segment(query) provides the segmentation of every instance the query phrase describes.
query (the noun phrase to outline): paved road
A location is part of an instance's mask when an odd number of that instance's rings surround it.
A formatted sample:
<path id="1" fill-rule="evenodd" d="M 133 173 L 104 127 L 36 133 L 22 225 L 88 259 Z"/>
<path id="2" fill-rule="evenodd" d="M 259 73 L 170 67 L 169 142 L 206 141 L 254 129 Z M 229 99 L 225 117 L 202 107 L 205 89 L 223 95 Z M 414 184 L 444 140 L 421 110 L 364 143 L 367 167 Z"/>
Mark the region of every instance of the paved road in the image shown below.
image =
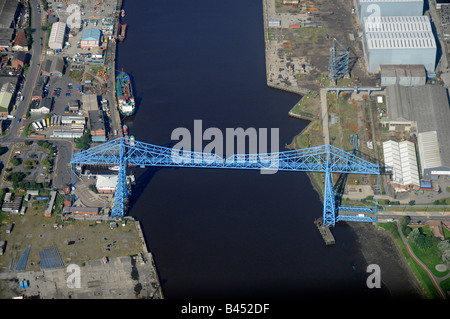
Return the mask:
<path id="1" fill-rule="evenodd" d="M 322 128 L 323 132 L 324 144 L 326 145 L 330 144 L 329 132 L 328 115 L 327 93 L 327 91 L 325 88 L 322 88 L 321 90 L 320 88 L 320 100 L 321 108 Z"/>

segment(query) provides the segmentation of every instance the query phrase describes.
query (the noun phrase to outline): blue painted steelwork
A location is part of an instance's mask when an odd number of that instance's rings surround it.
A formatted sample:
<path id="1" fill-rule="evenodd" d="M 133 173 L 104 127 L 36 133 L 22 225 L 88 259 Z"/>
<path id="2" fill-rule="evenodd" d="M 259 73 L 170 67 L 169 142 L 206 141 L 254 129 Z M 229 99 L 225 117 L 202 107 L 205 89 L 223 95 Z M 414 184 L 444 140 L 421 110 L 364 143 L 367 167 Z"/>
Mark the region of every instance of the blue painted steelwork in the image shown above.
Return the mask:
<path id="1" fill-rule="evenodd" d="M 73 164 L 110 165 L 119 167 L 118 179 L 111 216 L 123 216 L 127 207 L 128 191 L 126 177 L 126 166 L 137 166 L 142 168 L 152 166 L 177 167 L 224 168 L 233 169 L 257 169 L 262 171 L 273 170 L 308 172 L 325 172 L 324 225 L 333 225 L 339 220 L 376 221 L 376 209 L 348 207 L 336 207 L 336 200 L 333 187 L 332 173 L 345 173 L 379 175 L 380 171 L 379 166 L 335 147 L 331 145 L 324 145 L 311 148 L 274 153 L 254 154 L 238 154 L 225 158 L 220 157 L 214 154 L 174 149 L 141 142 L 125 137 L 121 137 L 73 155 L 71 162 Z M 339 210 L 374 214 L 374 217 L 338 215 Z"/>
<path id="2" fill-rule="evenodd" d="M 337 80 L 346 76 L 349 72 L 349 51 L 342 46 L 336 39 L 333 39 L 333 44 L 330 50 L 330 57 L 329 61 L 330 73 L 331 82 L 335 85 Z"/>

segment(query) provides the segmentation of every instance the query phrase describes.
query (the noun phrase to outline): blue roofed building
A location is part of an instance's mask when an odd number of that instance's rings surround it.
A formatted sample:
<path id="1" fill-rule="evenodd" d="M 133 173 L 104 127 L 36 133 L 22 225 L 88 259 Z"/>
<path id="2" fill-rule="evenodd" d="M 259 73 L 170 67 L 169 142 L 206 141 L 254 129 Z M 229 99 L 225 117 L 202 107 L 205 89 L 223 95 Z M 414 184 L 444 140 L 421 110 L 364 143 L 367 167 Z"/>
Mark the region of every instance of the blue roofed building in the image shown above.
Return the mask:
<path id="1" fill-rule="evenodd" d="M 80 43 L 80 47 L 86 49 L 88 49 L 101 46 L 100 45 L 101 37 L 102 35 L 100 30 L 95 28 L 88 28 L 83 31 L 82 36 Z"/>

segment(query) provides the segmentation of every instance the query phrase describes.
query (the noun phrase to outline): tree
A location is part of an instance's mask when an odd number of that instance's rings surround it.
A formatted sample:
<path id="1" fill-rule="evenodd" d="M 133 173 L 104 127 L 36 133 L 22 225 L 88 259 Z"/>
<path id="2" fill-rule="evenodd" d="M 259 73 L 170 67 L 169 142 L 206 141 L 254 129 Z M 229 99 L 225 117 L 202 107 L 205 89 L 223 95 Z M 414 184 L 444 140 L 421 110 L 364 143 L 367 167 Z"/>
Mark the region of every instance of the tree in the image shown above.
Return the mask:
<path id="1" fill-rule="evenodd" d="M 402 228 L 408 227 L 407 226 L 410 222 L 410 216 L 403 216 L 399 218 L 399 223 Z"/>
<path id="2" fill-rule="evenodd" d="M 89 144 L 91 140 L 90 134 L 90 130 L 87 130 L 85 134 L 82 137 L 78 138 L 75 139 L 76 147 L 82 151 L 83 151 L 89 148 Z"/>

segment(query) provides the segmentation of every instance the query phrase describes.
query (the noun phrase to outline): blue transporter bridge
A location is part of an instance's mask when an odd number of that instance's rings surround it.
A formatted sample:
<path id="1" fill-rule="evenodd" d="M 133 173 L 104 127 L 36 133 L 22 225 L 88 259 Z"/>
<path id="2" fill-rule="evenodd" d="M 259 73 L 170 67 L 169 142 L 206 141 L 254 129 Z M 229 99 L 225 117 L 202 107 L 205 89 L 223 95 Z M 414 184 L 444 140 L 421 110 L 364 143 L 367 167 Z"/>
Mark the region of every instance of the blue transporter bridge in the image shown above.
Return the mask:
<path id="1" fill-rule="evenodd" d="M 71 160 L 71 165 L 108 165 L 118 167 L 118 178 L 111 215 L 113 217 L 123 217 L 127 210 L 128 192 L 126 170 L 127 166 L 137 166 L 143 168 L 152 166 L 167 167 L 188 167 L 205 168 L 271 170 L 275 169 L 285 171 L 310 172 L 322 172 L 325 177 L 323 213 L 323 224 L 327 226 L 333 226 L 339 221 L 375 222 L 377 218 L 376 213 L 376 205 L 372 207 L 340 206 L 333 185 L 333 179 L 332 174 L 353 174 L 376 175 L 378 183 L 380 172 L 380 167 L 353 154 L 346 152 L 331 145 L 324 145 L 311 148 L 264 154 L 239 154 L 224 158 L 211 154 L 207 154 L 200 152 L 181 150 L 144 143 L 127 137 L 121 137 L 81 152 L 74 154 Z M 274 168 L 274 162 L 276 158 L 276 167 Z M 270 157 L 272 161 L 266 161 Z"/>

